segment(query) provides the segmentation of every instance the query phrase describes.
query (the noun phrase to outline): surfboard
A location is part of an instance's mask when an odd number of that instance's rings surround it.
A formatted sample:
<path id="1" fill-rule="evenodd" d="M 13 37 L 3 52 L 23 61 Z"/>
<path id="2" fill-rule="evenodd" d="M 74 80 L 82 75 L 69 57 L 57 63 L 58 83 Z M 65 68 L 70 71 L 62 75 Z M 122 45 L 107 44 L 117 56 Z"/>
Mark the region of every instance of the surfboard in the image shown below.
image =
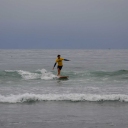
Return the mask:
<path id="1" fill-rule="evenodd" d="M 68 79 L 68 76 L 59 76 L 58 79 Z"/>

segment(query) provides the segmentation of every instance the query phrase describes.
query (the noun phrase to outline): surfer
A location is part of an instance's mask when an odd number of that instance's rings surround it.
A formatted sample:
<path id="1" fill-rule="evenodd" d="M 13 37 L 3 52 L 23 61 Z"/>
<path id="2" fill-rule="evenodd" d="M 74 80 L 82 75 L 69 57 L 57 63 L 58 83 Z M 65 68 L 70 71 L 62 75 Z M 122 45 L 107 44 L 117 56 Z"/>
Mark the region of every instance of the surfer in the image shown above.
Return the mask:
<path id="1" fill-rule="evenodd" d="M 60 55 L 58 55 L 53 68 L 53 71 L 55 66 L 56 66 L 56 63 L 58 63 L 57 70 L 58 68 L 58 75 L 56 76 L 60 76 L 60 73 L 63 66 L 63 61 L 62 63 L 63 59 L 65 61 L 71 61 L 60 57 L 62 56 Z"/>

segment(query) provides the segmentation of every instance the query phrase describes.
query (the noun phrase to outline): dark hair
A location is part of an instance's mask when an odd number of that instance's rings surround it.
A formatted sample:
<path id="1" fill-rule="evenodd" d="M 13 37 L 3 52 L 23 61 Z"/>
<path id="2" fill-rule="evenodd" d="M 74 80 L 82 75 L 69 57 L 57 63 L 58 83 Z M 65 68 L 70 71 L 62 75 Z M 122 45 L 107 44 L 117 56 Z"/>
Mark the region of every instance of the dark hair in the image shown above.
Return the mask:
<path id="1" fill-rule="evenodd" d="M 60 55 L 56 56 L 59 57 L 60 57 Z"/>

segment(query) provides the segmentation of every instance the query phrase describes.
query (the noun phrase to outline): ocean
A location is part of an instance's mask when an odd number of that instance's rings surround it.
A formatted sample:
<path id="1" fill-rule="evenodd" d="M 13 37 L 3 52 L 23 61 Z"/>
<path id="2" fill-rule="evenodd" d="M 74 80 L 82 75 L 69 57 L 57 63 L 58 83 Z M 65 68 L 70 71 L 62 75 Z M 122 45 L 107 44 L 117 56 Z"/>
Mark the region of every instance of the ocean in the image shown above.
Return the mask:
<path id="1" fill-rule="evenodd" d="M 52 128 L 68 128 L 66 127 L 75 128 L 128 128 L 128 60 L 128 50 L 114 50 L 110 49 L 106 50 L 87 50 L 75 49 L 73 50 L 69 49 L 39 50 L 20 50 L 0 50 L 0 128 Z M 64 61 L 63 63 L 64 65 L 60 74 L 64 76 L 69 76 L 69 79 L 63 80 L 58 79 L 57 74 L 57 66 L 53 71 L 53 67 L 58 54 L 62 57 L 71 61 Z"/>

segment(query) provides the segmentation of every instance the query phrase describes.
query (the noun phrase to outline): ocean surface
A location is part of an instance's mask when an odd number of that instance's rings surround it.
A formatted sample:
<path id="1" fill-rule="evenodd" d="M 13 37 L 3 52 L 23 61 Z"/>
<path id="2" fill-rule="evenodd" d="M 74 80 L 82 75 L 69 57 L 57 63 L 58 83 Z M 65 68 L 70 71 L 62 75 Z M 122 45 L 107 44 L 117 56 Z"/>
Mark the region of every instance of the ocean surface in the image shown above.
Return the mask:
<path id="1" fill-rule="evenodd" d="M 63 50 L 0 50 L 0 118 L 0 128 L 20 128 L 24 127 L 31 128 L 37 128 L 39 127 L 48 128 L 52 127 L 57 128 L 68 128 L 66 127 L 75 128 L 104 128 L 128 128 L 128 61 L 128 50 Z M 72 61 L 64 61 L 63 63 L 64 65 L 61 72 L 61 75 L 70 77 L 66 80 L 59 80 L 57 76 L 57 68 L 52 70 L 56 57 L 59 53 L 63 58 L 71 60 Z"/>

